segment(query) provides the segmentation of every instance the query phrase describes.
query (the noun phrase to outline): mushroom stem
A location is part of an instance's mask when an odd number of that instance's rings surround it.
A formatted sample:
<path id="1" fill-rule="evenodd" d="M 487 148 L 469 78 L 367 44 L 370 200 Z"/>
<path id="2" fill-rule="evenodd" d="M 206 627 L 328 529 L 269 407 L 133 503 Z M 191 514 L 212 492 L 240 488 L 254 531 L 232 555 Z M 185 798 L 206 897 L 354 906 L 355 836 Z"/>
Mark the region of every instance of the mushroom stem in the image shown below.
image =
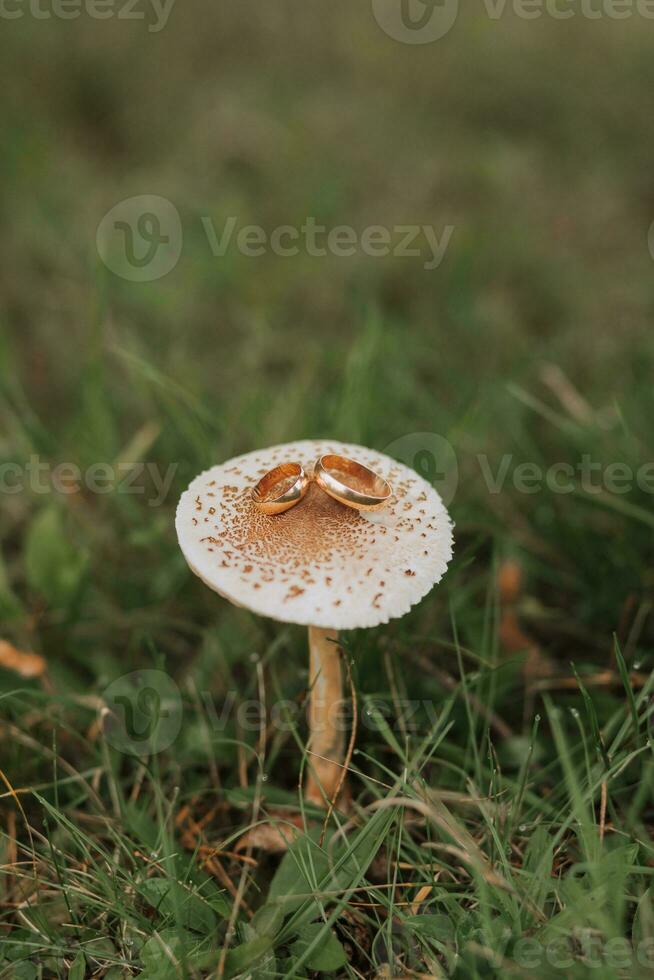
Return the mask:
<path id="1" fill-rule="evenodd" d="M 309 728 L 309 749 L 308 770 L 305 789 L 305 797 L 308 802 L 324 807 L 332 803 L 342 776 L 342 767 L 344 759 L 343 700 L 343 683 L 340 648 L 337 643 L 338 635 L 336 631 L 309 626 L 310 665 L 309 674 L 310 696 L 308 724 Z"/>

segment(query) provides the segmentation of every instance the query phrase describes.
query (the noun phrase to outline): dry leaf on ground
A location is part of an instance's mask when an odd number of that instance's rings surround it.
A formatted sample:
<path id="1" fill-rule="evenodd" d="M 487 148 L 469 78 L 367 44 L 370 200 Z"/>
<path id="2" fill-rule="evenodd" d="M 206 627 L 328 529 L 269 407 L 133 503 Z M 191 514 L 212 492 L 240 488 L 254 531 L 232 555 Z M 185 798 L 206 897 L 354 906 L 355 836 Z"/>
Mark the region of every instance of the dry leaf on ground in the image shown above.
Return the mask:
<path id="1" fill-rule="evenodd" d="M 43 656 L 30 652 L 20 651 L 7 641 L 0 640 L 0 667 L 14 672 L 25 678 L 41 677 L 47 671 L 47 664 Z"/>

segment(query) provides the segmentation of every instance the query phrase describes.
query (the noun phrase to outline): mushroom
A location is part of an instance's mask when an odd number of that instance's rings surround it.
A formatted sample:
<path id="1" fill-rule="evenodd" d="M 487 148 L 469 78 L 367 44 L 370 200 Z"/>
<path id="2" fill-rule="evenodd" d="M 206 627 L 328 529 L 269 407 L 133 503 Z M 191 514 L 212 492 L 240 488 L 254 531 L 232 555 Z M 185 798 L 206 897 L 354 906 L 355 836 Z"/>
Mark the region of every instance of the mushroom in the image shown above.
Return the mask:
<path id="1" fill-rule="evenodd" d="M 279 621 L 307 626 L 310 652 L 309 763 L 304 798 L 320 807 L 333 803 L 342 781 L 344 738 L 338 715 L 344 693 L 338 631 L 377 626 L 407 613 L 442 578 L 452 554 L 452 523 L 436 490 L 412 469 L 372 449 L 317 439 L 284 444 L 238 456 L 199 475 L 181 497 L 175 519 L 179 543 L 190 568 L 204 583 L 234 604 Z M 341 504 L 312 483 L 302 501 L 282 514 L 266 515 L 251 501 L 251 489 L 269 470 L 286 462 L 299 462 L 309 474 L 318 458 L 330 452 L 356 459 L 390 481 L 394 493 L 384 510 L 369 515 Z"/>

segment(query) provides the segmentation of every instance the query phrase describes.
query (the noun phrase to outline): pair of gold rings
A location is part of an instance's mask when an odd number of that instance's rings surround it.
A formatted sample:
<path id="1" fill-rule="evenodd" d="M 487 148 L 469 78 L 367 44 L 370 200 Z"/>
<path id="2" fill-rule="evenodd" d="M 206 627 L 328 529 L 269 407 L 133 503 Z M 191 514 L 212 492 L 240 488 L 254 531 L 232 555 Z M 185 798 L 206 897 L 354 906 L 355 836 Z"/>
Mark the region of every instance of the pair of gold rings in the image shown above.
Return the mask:
<path id="1" fill-rule="evenodd" d="M 392 487 L 387 481 L 372 470 L 353 459 L 336 454 L 326 454 L 318 459 L 310 477 L 300 463 L 293 462 L 284 463 L 267 472 L 251 491 L 252 500 L 261 511 L 269 515 L 281 514 L 296 505 L 306 494 L 313 478 L 324 492 L 344 505 L 360 511 L 377 511 L 386 505 L 392 494 Z"/>

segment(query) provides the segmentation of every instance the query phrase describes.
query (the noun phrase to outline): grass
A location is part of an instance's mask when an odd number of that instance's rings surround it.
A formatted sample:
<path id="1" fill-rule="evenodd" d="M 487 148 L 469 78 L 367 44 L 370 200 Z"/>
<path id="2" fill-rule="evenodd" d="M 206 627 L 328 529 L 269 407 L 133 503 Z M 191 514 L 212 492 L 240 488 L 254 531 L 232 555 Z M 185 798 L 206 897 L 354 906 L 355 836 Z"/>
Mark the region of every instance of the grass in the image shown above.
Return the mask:
<path id="1" fill-rule="evenodd" d="M 0 240 L 0 463 L 7 482 L 0 498 L 0 640 L 44 658 L 36 677 L 0 668 L 0 977 L 386 977 L 646 977 L 654 960 L 654 848 L 652 495 L 644 479 L 626 490 L 610 466 L 625 463 L 633 473 L 651 464 L 654 274 L 646 237 L 654 212 L 649 175 L 652 123 L 644 95 L 654 82 L 649 38 L 637 21 L 497 21 L 467 12 L 437 45 L 397 45 L 376 28 L 366 5 L 207 9 L 191 0 L 158 35 L 128 21 L 7 21 L 0 39 L 3 234 Z M 176 543 L 172 521 L 178 493 L 208 464 L 278 440 L 327 436 L 392 450 L 446 490 L 456 527 L 455 559 L 441 585 L 403 620 L 344 638 L 358 703 L 358 735 L 349 776 L 352 810 L 332 815 L 321 843 L 324 815 L 306 807 L 297 786 L 305 755 L 306 631 L 256 618 L 216 597 L 188 572 Z M 327 225 L 453 224 L 444 264 L 428 272 L 418 258 L 211 255 L 200 219 L 232 216 L 270 228 L 315 217 Z M 94 246 L 98 221 L 120 200 L 146 192 L 173 200 L 181 216 L 185 243 L 177 268 L 155 283 L 129 283 L 104 268 Z M 181 730 L 160 753 L 120 752 L 101 712 L 108 685 L 133 670 L 163 670 L 180 691 Z M 237 848 L 244 831 L 256 827 L 297 835 L 284 855 Z M 523 464 L 573 466 L 571 492 L 557 492 L 556 476 L 533 482 Z M 283 708 L 284 725 L 263 726 L 246 713 L 254 699 Z M 431 467 L 435 436 L 453 447 L 445 480 Z M 88 469 L 106 463 L 124 482 L 102 481 L 92 493 Z M 71 474 L 52 474 L 64 462 L 88 475 L 78 492 Z M 584 456 L 601 467 L 583 474 Z"/>

